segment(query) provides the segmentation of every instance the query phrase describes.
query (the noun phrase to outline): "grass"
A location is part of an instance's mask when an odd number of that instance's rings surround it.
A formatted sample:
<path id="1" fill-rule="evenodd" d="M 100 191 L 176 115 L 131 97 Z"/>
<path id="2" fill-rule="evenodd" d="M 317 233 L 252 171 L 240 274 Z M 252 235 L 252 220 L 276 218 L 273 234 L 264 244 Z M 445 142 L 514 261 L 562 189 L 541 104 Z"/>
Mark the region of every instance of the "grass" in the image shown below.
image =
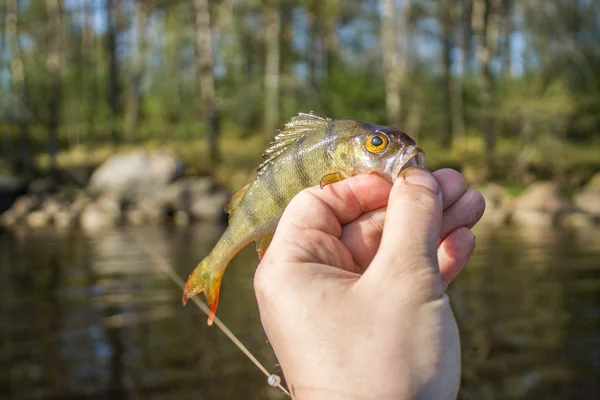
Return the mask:
<path id="1" fill-rule="evenodd" d="M 139 144 L 123 144 L 116 146 L 106 144 L 90 146 L 77 145 L 59 153 L 57 157 L 58 166 L 66 169 L 84 166 L 99 165 L 114 153 L 142 148 L 150 150 L 169 149 L 183 160 L 188 175 L 207 175 L 212 173 L 220 182 L 233 191 L 254 178 L 255 170 L 261 160 L 260 156 L 266 147 L 266 142 L 260 134 L 246 138 L 227 136 L 220 138 L 219 142 L 222 160 L 222 164 L 216 168 L 209 164 L 207 146 L 205 140 L 197 138 L 186 140 L 149 140 Z M 548 141 L 531 146 L 527 151 L 531 169 L 540 178 L 555 177 L 564 181 L 567 187 L 583 184 L 594 173 L 600 171 L 600 143 L 578 144 L 554 141 Z M 435 140 L 426 138 L 418 143 L 426 151 L 426 166 L 431 169 L 450 167 L 460 170 L 473 182 L 477 182 L 484 165 L 483 146 L 483 138 L 476 136 L 469 136 L 456 142 L 451 150 L 441 148 Z M 508 186 L 517 194 L 524 185 L 515 178 L 514 168 L 522 150 L 520 145 L 513 139 L 499 139 L 496 152 L 500 168 L 496 181 Z M 41 154 L 36 157 L 36 164 L 42 170 L 47 169 L 50 157 L 46 154 Z"/>

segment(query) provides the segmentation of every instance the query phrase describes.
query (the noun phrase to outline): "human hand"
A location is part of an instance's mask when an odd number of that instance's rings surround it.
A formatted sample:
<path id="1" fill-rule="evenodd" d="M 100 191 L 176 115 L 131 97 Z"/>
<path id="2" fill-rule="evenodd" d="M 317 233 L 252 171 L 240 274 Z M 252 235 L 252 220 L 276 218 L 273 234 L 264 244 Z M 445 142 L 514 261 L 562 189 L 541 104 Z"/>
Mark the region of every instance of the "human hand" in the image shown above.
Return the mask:
<path id="1" fill-rule="evenodd" d="M 466 184 L 460 173 L 448 169 L 436 171 L 433 175 L 422 169 L 410 168 L 393 185 L 377 175 L 361 175 L 329 186 L 304 190 L 292 200 L 281 219 L 274 237 L 256 272 L 254 283 L 263 326 L 280 363 L 293 396 L 298 399 L 346 399 L 453 398 L 457 395 L 460 378 L 460 344 L 458 331 L 445 289 L 465 265 L 474 250 L 475 240 L 469 229 L 480 219 L 484 209 L 484 198 L 475 190 L 466 190 Z"/>

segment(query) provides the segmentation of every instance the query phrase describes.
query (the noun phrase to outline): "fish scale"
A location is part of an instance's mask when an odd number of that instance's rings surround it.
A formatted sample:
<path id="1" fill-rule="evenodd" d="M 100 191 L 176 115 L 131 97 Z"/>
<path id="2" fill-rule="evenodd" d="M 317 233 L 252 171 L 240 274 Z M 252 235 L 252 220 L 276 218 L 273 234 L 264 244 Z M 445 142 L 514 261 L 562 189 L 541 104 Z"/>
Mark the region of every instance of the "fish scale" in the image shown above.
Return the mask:
<path id="1" fill-rule="evenodd" d="M 228 264 L 235 255 L 248 244 L 255 241 L 260 259 L 266 251 L 279 221 L 286 207 L 295 195 L 306 188 L 318 185 L 323 186 L 359 174 L 376 172 L 393 182 L 401 169 L 411 165 L 422 166 L 424 153 L 409 136 L 397 129 L 349 119 L 335 120 L 316 113 L 298 113 L 279 132 L 263 155 L 264 161 L 258 168 L 256 178 L 232 196 L 224 209 L 229 213 L 228 226 L 210 253 L 201 261 L 190 275 L 184 288 L 183 303 L 196 294 L 204 292 L 211 311 L 208 321 L 211 325 L 217 306 L 222 278 Z"/>

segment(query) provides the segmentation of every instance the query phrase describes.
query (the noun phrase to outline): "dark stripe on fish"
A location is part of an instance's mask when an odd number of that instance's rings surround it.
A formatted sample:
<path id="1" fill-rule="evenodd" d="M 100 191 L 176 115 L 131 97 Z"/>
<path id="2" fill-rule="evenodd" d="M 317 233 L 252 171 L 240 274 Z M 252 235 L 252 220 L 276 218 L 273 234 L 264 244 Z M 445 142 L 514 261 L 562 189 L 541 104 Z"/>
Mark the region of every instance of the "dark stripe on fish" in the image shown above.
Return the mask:
<path id="1" fill-rule="evenodd" d="M 265 174 L 264 178 L 269 189 L 269 195 L 274 201 L 278 208 L 282 210 L 285 209 L 288 203 L 288 200 L 285 195 L 283 186 L 280 184 L 278 184 L 272 171 L 269 174 Z"/>
<path id="2" fill-rule="evenodd" d="M 263 221 L 256 215 L 253 208 L 246 208 L 246 216 L 253 227 L 257 227 L 261 225 Z"/>
<path id="3" fill-rule="evenodd" d="M 294 157 L 295 170 L 298 172 L 298 177 L 303 187 L 311 187 L 311 180 L 308 171 L 304 162 L 304 157 L 300 154 L 295 156 Z"/>

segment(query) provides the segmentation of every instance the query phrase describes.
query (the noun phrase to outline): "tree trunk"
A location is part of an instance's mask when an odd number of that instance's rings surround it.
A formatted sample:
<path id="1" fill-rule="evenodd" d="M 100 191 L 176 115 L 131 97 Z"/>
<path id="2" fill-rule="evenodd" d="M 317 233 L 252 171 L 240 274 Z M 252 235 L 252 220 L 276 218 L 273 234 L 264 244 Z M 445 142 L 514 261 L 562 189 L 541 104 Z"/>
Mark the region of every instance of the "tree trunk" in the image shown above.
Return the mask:
<path id="1" fill-rule="evenodd" d="M 511 75 L 511 36 L 514 30 L 514 22 L 512 16 L 513 0 L 505 0 L 503 5 L 504 9 L 504 23 L 502 24 L 503 28 L 504 40 L 503 53 L 503 73 L 505 78 L 509 79 Z"/>
<path id="2" fill-rule="evenodd" d="M 29 130 L 27 124 L 28 115 L 26 85 L 22 55 L 18 37 L 18 14 L 19 0 L 9 0 L 6 4 L 6 39 L 9 45 L 11 56 L 10 66 L 15 107 L 15 117 L 19 127 L 19 156 L 15 161 L 15 168 L 16 172 L 28 175 L 32 173 L 33 168 L 29 136 Z"/>
<path id="3" fill-rule="evenodd" d="M 82 9 L 83 25 L 82 47 L 81 51 L 83 66 L 90 73 L 82 74 L 81 88 L 81 92 L 86 94 L 85 115 L 85 125 L 84 140 L 92 138 L 94 129 L 95 119 L 95 115 L 97 110 L 98 94 L 98 86 L 96 69 L 95 54 L 96 43 L 95 36 L 93 32 L 93 28 L 95 15 L 94 9 L 87 0 L 80 0 Z"/>
<path id="4" fill-rule="evenodd" d="M 482 109 L 482 126 L 484 137 L 486 163 L 487 169 L 486 173 L 489 174 L 494 170 L 494 152 L 496 139 L 494 130 L 493 109 L 492 95 L 493 85 L 493 76 L 490 67 L 491 61 L 496 52 L 497 48 L 499 29 L 499 15 L 501 0 L 491 0 L 489 3 L 484 0 L 474 0 L 473 9 L 473 29 L 478 38 L 478 43 L 476 51 L 480 69 L 479 81 L 480 97 L 480 105 Z"/>
<path id="5" fill-rule="evenodd" d="M 219 119 L 216 101 L 215 83 L 214 74 L 212 48 L 212 35 L 210 21 L 210 9 L 208 0 L 194 0 L 196 23 L 196 36 L 197 54 L 199 70 L 199 78 L 201 111 L 204 121 L 209 150 L 209 159 L 212 167 L 216 166 L 220 162 L 220 158 L 217 141 L 219 130 Z"/>
<path id="6" fill-rule="evenodd" d="M 472 47 L 471 43 L 472 33 L 472 17 L 473 7 L 472 0 L 462 0 L 462 18 L 461 41 L 462 67 L 462 72 L 464 76 L 468 75 L 471 71 L 471 67 Z"/>
<path id="7" fill-rule="evenodd" d="M 453 114 L 452 98 L 453 90 L 452 61 L 451 57 L 452 45 L 453 22 L 451 12 L 451 6 L 448 1 L 442 0 L 439 5 L 440 13 L 440 18 L 442 38 L 442 59 L 444 82 L 445 122 L 440 144 L 442 148 L 449 149 L 452 145 L 454 121 L 452 120 L 457 116 Z"/>
<path id="8" fill-rule="evenodd" d="M 12 144 L 12 138 L 11 131 L 8 124 L 3 124 L 2 159 L 9 164 L 11 163 L 13 153 Z M 0 35 L 0 54 L 8 54 L 8 49 L 6 37 L 7 15 L 7 6 L 3 4 L 0 8 L 0 13 L 5 17 L 1 21 L 0 32 L 4 32 L 4 34 Z M 5 57 L 0 57 L 1 64 L 0 65 L 0 70 L 9 70 L 10 66 L 7 62 L 5 65 Z M 5 80 L 4 83 L 0 83 L 0 90 L 6 93 L 10 90 Z"/>
<path id="9" fill-rule="evenodd" d="M 311 0 L 306 11 L 308 13 L 309 25 L 310 23 L 308 42 L 308 59 L 309 81 L 312 85 L 312 89 L 318 92 L 318 88 L 320 87 L 319 70 L 319 65 L 321 60 L 322 46 L 322 39 L 321 12 L 322 7 L 319 0 Z"/>
<path id="10" fill-rule="evenodd" d="M 49 111 L 48 129 L 49 141 L 48 148 L 50 159 L 50 172 L 55 177 L 57 172 L 56 157 L 59 148 L 58 135 L 58 131 L 60 124 L 61 113 L 62 89 L 60 72 L 61 62 L 61 7 L 60 0 L 45 0 L 47 10 L 49 19 L 49 31 L 50 33 L 48 43 L 49 48 L 46 63 L 46 70 L 49 83 L 48 113 Z"/>
<path id="11" fill-rule="evenodd" d="M 401 100 L 401 80 L 403 72 L 401 68 L 400 58 L 396 36 L 398 34 L 395 23 L 396 19 L 396 12 L 394 0 L 380 0 L 381 19 L 380 30 L 382 52 L 386 92 L 386 105 L 387 121 L 390 126 L 400 127 Z"/>
<path id="12" fill-rule="evenodd" d="M 117 33 L 116 10 L 117 0 L 107 0 L 106 5 L 107 46 L 108 64 L 108 102 L 111 113 L 110 130 L 110 136 L 114 144 L 120 141 L 117 125 L 118 126 L 120 111 L 119 102 L 120 95 L 119 74 L 119 67 L 117 53 L 117 43 L 116 41 Z"/>
<path id="13" fill-rule="evenodd" d="M 135 0 L 135 14 L 136 50 L 132 65 L 129 110 L 128 122 L 126 132 L 127 140 L 134 141 L 139 122 L 142 98 L 141 88 L 141 84 L 144 68 L 144 63 L 146 59 L 146 50 L 147 46 L 146 41 L 145 26 L 148 13 L 148 2 L 141 0 Z"/>
<path id="14" fill-rule="evenodd" d="M 265 75 L 264 79 L 265 91 L 265 137 L 271 140 L 274 135 L 279 121 L 279 88 L 280 66 L 280 47 L 281 25 L 281 18 L 279 9 L 271 10 L 270 8 L 266 17 L 266 36 L 265 34 L 266 46 Z"/>

